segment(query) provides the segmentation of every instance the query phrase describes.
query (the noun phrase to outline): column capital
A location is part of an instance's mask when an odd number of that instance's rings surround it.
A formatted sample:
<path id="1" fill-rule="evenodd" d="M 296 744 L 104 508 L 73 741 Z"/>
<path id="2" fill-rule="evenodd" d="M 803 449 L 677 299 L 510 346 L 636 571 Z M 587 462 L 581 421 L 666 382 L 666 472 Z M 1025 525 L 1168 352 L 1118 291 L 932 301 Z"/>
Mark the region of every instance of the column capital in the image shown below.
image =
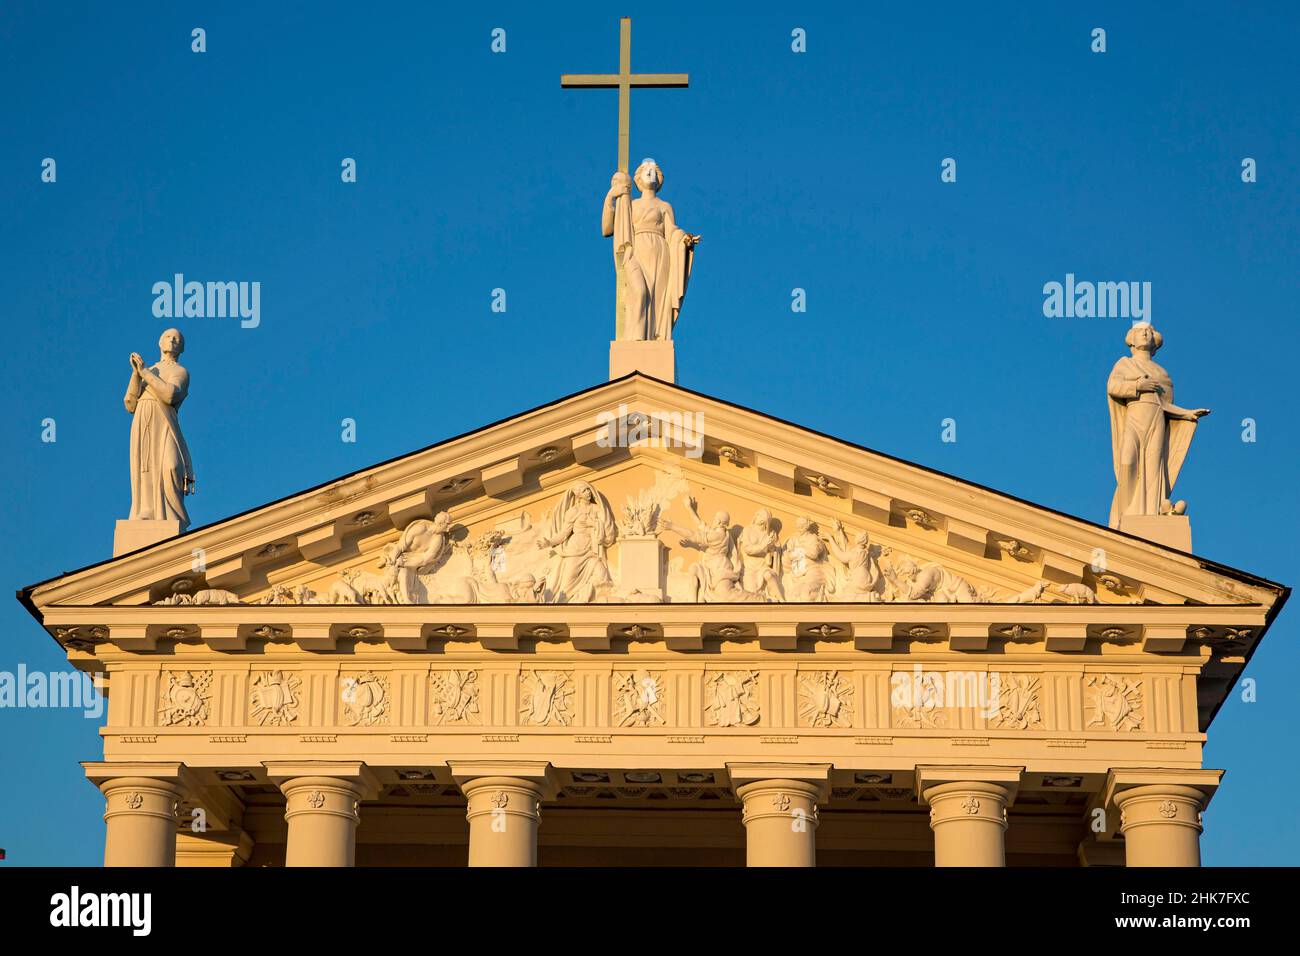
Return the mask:
<path id="1" fill-rule="evenodd" d="M 168 783 L 184 790 L 193 789 L 195 783 L 192 772 L 182 762 L 164 761 L 83 761 L 81 765 L 87 778 L 102 790 L 104 784 L 117 778 L 146 778 L 162 783 Z"/>
<path id="2" fill-rule="evenodd" d="M 751 791 L 757 783 L 774 785 L 789 784 L 795 789 L 806 790 L 816 803 L 824 803 L 829 799 L 831 763 L 812 763 L 808 764 L 769 762 L 730 762 L 725 765 L 730 779 L 733 793 L 743 801 L 742 790 Z"/>
<path id="3" fill-rule="evenodd" d="M 262 763 L 269 779 L 283 790 L 287 782 L 302 778 L 327 778 L 352 784 L 357 791 L 358 799 L 367 801 L 376 799 L 382 787 L 380 780 L 363 761 L 293 760 L 280 761 L 266 761 Z"/>
<path id="4" fill-rule="evenodd" d="M 1156 787 L 1179 788 L 1193 788 L 1202 794 L 1201 810 L 1207 805 L 1217 791 L 1225 771 L 1213 769 L 1131 768 L 1110 770 L 1104 787 L 1102 805 L 1107 807 L 1120 805 L 1119 798 L 1124 792 L 1138 788 Z"/>
<path id="5" fill-rule="evenodd" d="M 538 788 L 538 799 L 549 801 L 556 798 L 559 788 L 558 777 L 552 765 L 546 761 L 534 761 L 505 758 L 478 760 L 452 760 L 447 763 L 453 778 L 462 791 L 468 795 L 469 790 L 480 789 L 473 781 L 487 778 L 508 778 L 532 784 Z"/>
<path id="6" fill-rule="evenodd" d="M 941 787 L 944 793 L 951 792 L 951 785 L 962 784 L 981 784 L 998 786 L 1006 792 L 1005 801 L 1008 806 L 1015 801 L 1024 766 L 954 765 L 921 765 L 916 767 L 916 790 L 919 802 L 931 803 L 930 794 L 938 794 Z"/>

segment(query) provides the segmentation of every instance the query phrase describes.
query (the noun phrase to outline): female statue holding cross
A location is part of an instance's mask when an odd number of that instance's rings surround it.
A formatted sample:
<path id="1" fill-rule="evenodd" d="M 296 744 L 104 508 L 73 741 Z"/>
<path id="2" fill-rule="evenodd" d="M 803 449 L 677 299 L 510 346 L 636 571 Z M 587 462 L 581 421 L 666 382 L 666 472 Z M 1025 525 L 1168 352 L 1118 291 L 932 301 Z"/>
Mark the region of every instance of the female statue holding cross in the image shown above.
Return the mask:
<path id="1" fill-rule="evenodd" d="M 602 236 L 613 236 L 616 267 L 621 266 L 625 285 L 623 326 L 618 338 L 632 340 L 671 339 L 673 327 L 679 315 L 692 264 L 694 247 L 702 237 L 686 233 L 677 227 L 672 206 L 656 196 L 663 184 L 663 174 L 653 159 L 644 159 L 632 177 L 621 171 L 615 173 L 604 203 L 602 217 Z M 639 198 L 631 200 L 632 182 L 642 191 Z"/>

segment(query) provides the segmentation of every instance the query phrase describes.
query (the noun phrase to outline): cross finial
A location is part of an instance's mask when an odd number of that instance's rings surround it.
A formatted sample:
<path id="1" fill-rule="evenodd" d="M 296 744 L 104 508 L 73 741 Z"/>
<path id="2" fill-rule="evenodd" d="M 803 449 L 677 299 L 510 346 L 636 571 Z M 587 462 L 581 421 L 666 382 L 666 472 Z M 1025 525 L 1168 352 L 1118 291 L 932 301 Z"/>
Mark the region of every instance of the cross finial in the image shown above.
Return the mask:
<path id="1" fill-rule="evenodd" d="M 629 172 L 630 105 L 630 92 L 633 87 L 683 88 L 689 85 L 689 74 L 632 74 L 631 69 L 631 18 L 620 18 L 620 64 L 618 74 L 565 74 L 561 76 L 561 85 L 565 88 L 594 88 L 619 89 L 618 114 L 618 170 Z"/>

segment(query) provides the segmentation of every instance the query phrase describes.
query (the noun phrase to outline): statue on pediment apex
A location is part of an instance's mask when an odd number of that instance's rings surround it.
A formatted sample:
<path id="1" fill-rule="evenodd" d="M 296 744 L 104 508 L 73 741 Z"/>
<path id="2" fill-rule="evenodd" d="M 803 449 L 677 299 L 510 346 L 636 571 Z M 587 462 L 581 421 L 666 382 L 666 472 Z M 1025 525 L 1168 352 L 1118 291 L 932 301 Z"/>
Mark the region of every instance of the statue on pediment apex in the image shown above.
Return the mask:
<path id="1" fill-rule="evenodd" d="M 625 313 L 619 338 L 633 340 L 669 340 L 680 311 L 691 269 L 695 245 L 702 239 L 677 227 L 673 207 L 657 196 L 663 185 L 663 173 L 653 159 L 646 158 L 631 176 L 621 170 L 614 173 L 602 209 L 602 235 L 613 238 L 616 267 L 621 267 L 623 276 Z M 633 201 L 630 190 L 635 183 L 642 195 Z"/>

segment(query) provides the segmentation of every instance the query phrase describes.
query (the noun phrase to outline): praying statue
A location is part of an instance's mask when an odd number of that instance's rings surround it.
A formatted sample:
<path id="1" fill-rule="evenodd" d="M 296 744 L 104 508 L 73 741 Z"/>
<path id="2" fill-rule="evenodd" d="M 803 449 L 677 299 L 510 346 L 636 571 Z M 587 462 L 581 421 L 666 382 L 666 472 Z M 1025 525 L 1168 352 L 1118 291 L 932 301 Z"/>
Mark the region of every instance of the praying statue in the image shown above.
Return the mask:
<path id="1" fill-rule="evenodd" d="M 622 269 L 624 285 L 624 320 L 618 338 L 628 340 L 669 340 L 679 315 L 692 265 L 694 248 L 702 236 L 689 234 L 677 227 L 672 206 L 656 196 L 663 184 L 663 174 L 653 159 L 646 158 L 631 177 L 621 170 L 613 174 L 602 212 L 602 236 L 613 236 L 615 264 Z M 634 183 L 642 191 L 639 199 L 631 199 L 631 188 Z"/>
<path id="2" fill-rule="evenodd" d="M 188 392 L 189 379 L 187 371 L 177 360 L 184 348 L 184 338 L 180 331 L 175 328 L 164 331 L 159 341 L 161 356 L 157 363 L 148 367 L 139 353 L 130 353 L 132 374 L 124 399 L 126 410 L 133 415 L 130 437 L 130 460 L 132 501 L 129 520 L 178 520 L 182 532 L 190 523 L 183 496 L 193 493 L 195 481 L 189 450 L 179 427 L 178 411 Z"/>
<path id="3" fill-rule="evenodd" d="M 1172 501 L 1172 489 L 1183 464 L 1198 420 L 1211 412 L 1206 408 L 1186 409 L 1173 404 L 1173 383 L 1167 371 L 1153 360 L 1154 353 L 1163 345 L 1163 336 L 1148 323 L 1135 324 L 1124 338 L 1132 354 L 1118 359 L 1106 383 L 1110 412 L 1114 471 L 1117 483 L 1109 520 L 1110 527 L 1118 529 L 1122 516 L 1180 515 L 1186 512 L 1186 501 Z"/>

